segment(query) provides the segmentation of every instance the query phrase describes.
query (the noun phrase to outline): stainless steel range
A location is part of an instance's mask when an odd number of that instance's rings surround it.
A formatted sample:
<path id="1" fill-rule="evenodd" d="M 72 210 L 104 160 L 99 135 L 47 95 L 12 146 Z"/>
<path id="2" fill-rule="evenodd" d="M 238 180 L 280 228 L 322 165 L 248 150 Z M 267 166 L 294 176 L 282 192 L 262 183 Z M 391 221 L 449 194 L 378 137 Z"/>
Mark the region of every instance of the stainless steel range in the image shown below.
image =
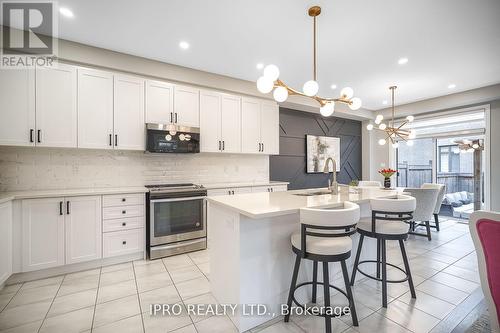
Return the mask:
<path id="1" fill-rule="evenodd" d="M 207 190 L 201 186 L 184 182 L 183 184 L 175 184 L 155 185 L 145 186 L 150 189 L 147 195 L 147 246 L 149 258 L 154 259 L 203 249 L 207 248 L 206 203 Z"/>

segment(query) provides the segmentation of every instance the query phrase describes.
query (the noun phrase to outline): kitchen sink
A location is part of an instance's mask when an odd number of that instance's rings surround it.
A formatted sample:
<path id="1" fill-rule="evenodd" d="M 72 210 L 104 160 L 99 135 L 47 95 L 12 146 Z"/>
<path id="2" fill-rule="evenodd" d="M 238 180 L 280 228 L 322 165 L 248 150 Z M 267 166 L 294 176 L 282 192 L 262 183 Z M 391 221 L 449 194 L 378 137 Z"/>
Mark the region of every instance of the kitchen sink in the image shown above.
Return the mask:
<path id="1" fill-rule="evenodd" d="M 301 196 L 310 196 L 323 195 L 332 194 L 331 192 L 327 191 L 317 191 L 313 192 L 306 192 L 296 193 L 292 195 Z"/>

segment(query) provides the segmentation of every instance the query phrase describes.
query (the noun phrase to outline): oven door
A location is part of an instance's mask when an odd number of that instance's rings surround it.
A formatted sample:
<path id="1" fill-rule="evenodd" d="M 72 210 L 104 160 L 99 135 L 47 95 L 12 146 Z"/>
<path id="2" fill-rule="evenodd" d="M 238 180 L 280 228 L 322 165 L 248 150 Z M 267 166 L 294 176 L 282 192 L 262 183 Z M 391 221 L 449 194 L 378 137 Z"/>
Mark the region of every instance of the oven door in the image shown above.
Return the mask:
<path id="1" fill-rule="evenodd" d="M 173 198 L 165 199 L 154 199 L 150 200 L 150 244 L 151 246 L 198 238 L 206 237 L 206 200 L 204 196 L 196 197 Z"/>

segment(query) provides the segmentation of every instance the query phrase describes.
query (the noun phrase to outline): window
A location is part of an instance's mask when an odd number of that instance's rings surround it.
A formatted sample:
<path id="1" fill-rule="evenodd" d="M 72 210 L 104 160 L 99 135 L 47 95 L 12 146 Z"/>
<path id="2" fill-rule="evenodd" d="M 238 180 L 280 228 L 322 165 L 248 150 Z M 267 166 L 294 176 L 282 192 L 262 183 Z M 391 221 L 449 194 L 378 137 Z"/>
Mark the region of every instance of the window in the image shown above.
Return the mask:
<path id="1" fill-rule="evenodd" d="M 457 145 L 447 145 L 445 146 L 438 146 L 439 150 L 438 153 L 439 155 L 438 172 L 443 173 L 447 173 L 460 172 L 460 151 Z"/>

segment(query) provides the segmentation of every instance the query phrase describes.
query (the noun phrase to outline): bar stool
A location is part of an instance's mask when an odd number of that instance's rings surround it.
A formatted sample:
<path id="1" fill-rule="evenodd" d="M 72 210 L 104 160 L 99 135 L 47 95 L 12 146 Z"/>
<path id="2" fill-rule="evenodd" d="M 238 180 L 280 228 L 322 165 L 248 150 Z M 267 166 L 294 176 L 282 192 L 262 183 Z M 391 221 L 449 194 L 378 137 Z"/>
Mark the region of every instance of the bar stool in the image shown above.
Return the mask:
<path id="1" fill-rule="evenodd" d="M 416 295 L 404 243 L 408 236 L 409 227 L 406 221 L 411 220 L 413 212 L 416 207 L 416 199 L 407 195 L 399 195 L 389 198 L 376 198 L 370 200 L 372 216 L 367 218 L 362 218 L 359 222 L 357 228 L 360 238 L 351 278 L 351 285 L 354 285 L 357 270 L 366 277 L 382 282 L 382 306 L 387 308 L 387 283 L 400 283 L 408 281 L 412 298 L 416 298 Z M 386 256 L 386 240 L 398 240 L 402 255 L 405 268 L 404 270 L 393 264 L 387 263 Z M 365 237 L 377 238 L 377 260 L 359 260 L 364 238 Z M 400 270 L 405 274 L 405 278 L 398 280 L 387 280 L 387 265 Z M 376 276 L 369 275 L 361 270 L 359 266 L 366 263 L 377 263 Z"/>
<path id="2" fill-rule="evenodd" d="M 312 285 L 312 302 L 316 303 L 316 293 L 317 285 L 323 285 L 324 295 L 324 310 L 318 315 L 325 318 L 326 333 L 331 333 L 331 318 L 340 316 L 327 313 L 330 306 L 330 288 L 337 290 L 345 296 L 348 300 L 354 326 L 358 326 L 358 322 L 346 264 L 345 260 L 351 256 L 352 242 L 350 237 L 356 230 L 356 225 L 360 216 L 360 208 L 356 203 L 344 202 L 343 207 L 331 209 L 300 209 L 300 216 L 301 230 L 291 235 L 292 250 L 296 255 L 296 257 L 287 304 L 289 310 L 284 319 L 285 323 L 289 321 L 292 302 L 299 306 L 304 307 L 295 299 L 295 291 L 299 288 L 306 285 Z M 328 264 L 331 262 L 340 262 L 342 270 L 346 291 L 330 284 L 329 279 L 329 269 Z M 313 261 L 313 281 L 297 284 L 297 278 L 302 257 Z M 317 282 L 318 261 L 323 263 L 323 282 Z"/>

